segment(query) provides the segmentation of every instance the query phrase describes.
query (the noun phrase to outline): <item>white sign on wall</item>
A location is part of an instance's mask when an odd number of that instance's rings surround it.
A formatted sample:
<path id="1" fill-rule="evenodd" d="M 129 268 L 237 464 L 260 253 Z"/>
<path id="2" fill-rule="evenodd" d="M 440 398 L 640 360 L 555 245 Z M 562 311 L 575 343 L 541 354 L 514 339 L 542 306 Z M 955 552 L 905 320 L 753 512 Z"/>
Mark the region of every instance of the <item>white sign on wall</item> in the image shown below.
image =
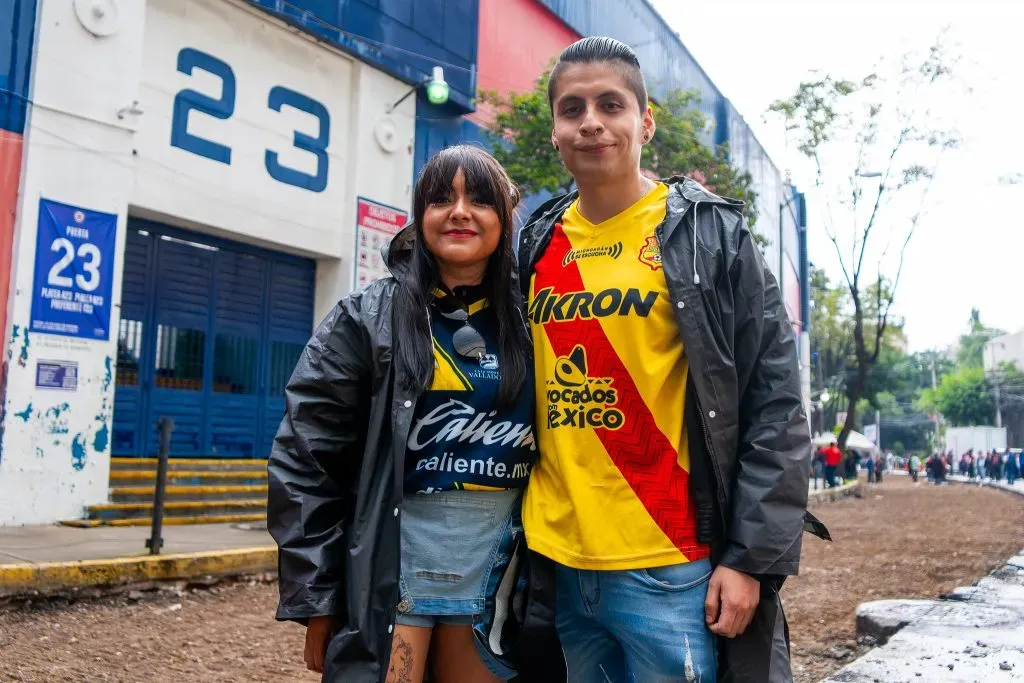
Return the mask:
<path id="1" fill-rule="evenodd" d="M 142 93 L 145 112 L 139 119 L 139 166 L 134 205 L 216 228 L 298 248 L 338 256 L 336 235 L 346 197 L 346 168 L 353 65 L 351 59 L 288 30 L 257 10 L 218 0 L 148 0 Z"/>

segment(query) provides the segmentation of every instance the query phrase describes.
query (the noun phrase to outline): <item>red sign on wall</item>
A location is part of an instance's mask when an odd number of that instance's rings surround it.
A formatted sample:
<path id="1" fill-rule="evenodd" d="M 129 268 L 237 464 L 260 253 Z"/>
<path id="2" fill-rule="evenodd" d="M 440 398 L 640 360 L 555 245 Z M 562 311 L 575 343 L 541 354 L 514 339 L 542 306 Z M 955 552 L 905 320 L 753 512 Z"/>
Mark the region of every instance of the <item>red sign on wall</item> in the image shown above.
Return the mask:
<path id="1" fill-rule="evenodd" d="M 373 281 L 390 274 L 380 252 L 402 228 L 408 221 L 408 212 L 363 198 L 357 198 L 357 216 L 355 261 L 353 273 L 353 286 L 360 289 Z"/>

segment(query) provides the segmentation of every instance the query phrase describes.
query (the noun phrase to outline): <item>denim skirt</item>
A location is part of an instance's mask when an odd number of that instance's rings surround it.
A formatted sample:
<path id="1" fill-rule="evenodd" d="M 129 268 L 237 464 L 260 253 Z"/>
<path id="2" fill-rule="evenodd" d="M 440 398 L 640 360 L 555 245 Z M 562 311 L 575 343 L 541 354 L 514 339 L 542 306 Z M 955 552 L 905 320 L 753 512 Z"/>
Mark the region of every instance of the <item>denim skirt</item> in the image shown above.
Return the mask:
<path id="1" fill-rule="evenodd" d="M 485 612 L 489 589 L 493 591 L 492 575 L 508 563 L 514 541 L 522 535 L 520 511 L 522 491 L 455 491 L 405 496 L 401 520 L 401 562 L 399 615 L 452 616 L 479 616 Z"/>

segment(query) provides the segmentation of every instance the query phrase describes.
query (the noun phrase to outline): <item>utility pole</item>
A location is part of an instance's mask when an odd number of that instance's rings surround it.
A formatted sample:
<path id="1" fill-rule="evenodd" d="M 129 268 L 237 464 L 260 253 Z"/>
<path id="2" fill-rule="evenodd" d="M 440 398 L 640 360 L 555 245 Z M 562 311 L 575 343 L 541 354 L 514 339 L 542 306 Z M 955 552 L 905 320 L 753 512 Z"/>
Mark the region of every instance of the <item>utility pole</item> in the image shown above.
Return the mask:
<path id="1" fill-rule="evenodd" d="M 876 424 L 876 445 L 881 452 L 882 447 L 881 432 L 881 415 L 880 410 L 875 410 Z"/>
<path id="2" fill-rule="evenodd" d="M 996 415 L 996 427 L 1001 429 L 1002 425 L 1001 405 L 1000 384 L 1000 370 L 996 369 L 994 373 L 995 382 L 994 385 L 994 392 Z"/>
<path id="3" fill-rule="evenodd" d="M 933 420 L 935 424 L 935 435 L 936 439 L 935 444 L 941 449 L 944 444 L 941 442 L 941 433 L 940 429 L 941 425 L 941 418 L 937 410 L 933 414 Z M 931 385 L 932 385 L 933 393 L 937 391 L 937 385 L 935 361 L 934 356 L 930 361 Z"/>

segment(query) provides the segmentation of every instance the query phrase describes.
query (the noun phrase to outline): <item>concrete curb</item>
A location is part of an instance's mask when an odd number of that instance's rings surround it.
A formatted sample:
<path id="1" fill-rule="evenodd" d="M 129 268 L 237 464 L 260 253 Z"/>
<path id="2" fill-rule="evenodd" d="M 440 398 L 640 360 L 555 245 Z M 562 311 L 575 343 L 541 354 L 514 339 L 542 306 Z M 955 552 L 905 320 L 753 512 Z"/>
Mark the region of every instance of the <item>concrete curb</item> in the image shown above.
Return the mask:
<path id="1" fill-rule="evenodd" d="M 983 486 L 1010 493 L 1016 495 L 1024 497 L 1024 490 L 1017 487 L 1011 486 L 1001 481 L 995 481 L 987 480 L 979 482 L 970 480 L 960 475 L 951 475 L 946 478 L 954 483 L 967 484 L 972 484 L 976 486 Z"/>
<path id="2" fill-rule="evenodd" d="M 277 547 L 258 547 L 153 556 L 125 557 L 98 560 L 0 565 L 0 598 L 14 598 L 55 595 L 86 588 L 119 586 L 143 582 L 189 579 L 211 576 L 233 576 L 277 571 Z"/>
<path id="3" fill-rule="evenodd" d="M 828 678 L 824 683 L 906 683 L 923 681 L 975 683 L 979 681 L 1024 680 L 1024 552 L 970 586 L 957 588 L 947 598 L 938 600 L 885 600 L 863 603 L 857 608 L 857 633 L 859 643 L 884 643 Z"/>
<path id="4" fill-rule="evenodd" d="M 851 496 L 855 496 L 859 498 L 863 498 L 865 484 L 861 481 L 857 481 L 837 487 L 809 491 L 808 504 L 820 504 L 832 502 Z"/>

